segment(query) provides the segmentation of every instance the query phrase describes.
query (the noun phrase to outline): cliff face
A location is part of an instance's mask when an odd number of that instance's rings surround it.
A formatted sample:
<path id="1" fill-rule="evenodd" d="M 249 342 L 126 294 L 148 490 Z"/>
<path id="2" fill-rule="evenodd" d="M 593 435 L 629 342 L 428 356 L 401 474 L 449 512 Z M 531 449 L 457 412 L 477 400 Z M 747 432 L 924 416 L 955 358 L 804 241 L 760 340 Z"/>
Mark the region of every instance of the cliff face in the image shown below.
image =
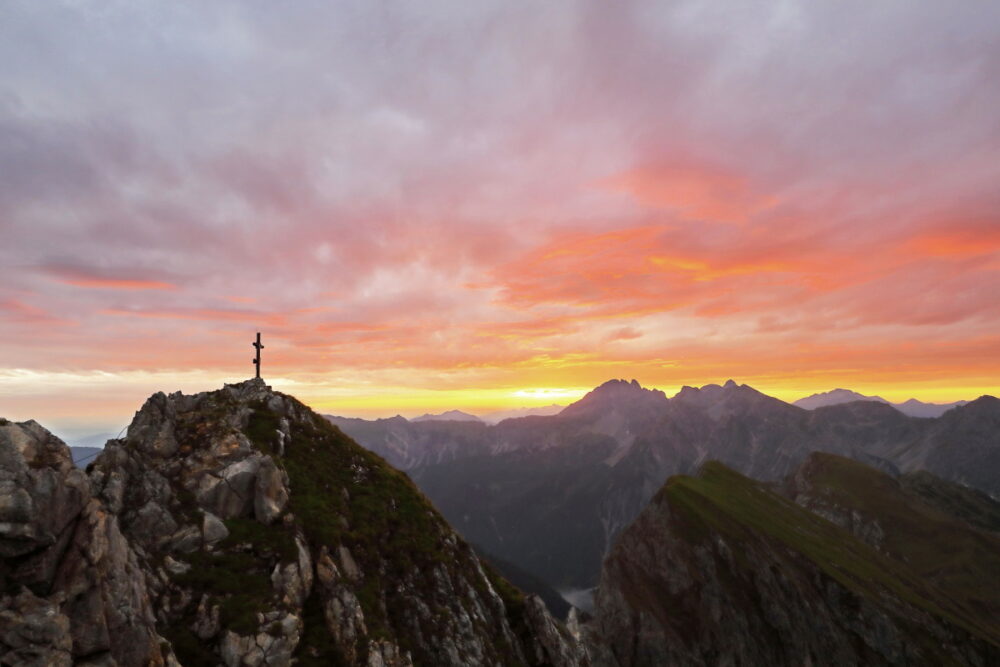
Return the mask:
<path id="1" fill-rule="evenodd" d="M 697 478 L 678 476 L 670 479 L 622 536 L 605 561 L 591 632 L 596 652 L 595 663 L 621 666 L 644 665 L 762 664 L 775 665 L 832 664 L 842 665 L 993 664 L 1000 658 L 1000 628 L 992 617 L 984 619 L 972 606 L 942 590 L 904 564 L 883 553 L 841 527 L 717 463 L 706 464 Z"/>
<path id="2" fill-rule="evenodd" d="M 169 650 L 162 650 L 146 585 L 146 577 L 137 556 L 122 533 L 117 516 L 95 497 L 85 474 L 74 467 L 68 447 L 35 422 L 13 423 L 0 420 L 0 665 L 60 665 L 83 664 L 160 665 L 171 658 Z"/>
<path id="3" fill-rule="evenodd" d="M 175 660 L 184 665 L 352 665 L 585 665 L 583 649 L 545 610 L 538 598 L 526 597 L 482 564 L 405 476 L 359 446 L 301 403 L 255 380 L 198 395 L 154 394 L 136 415 L 124 439 L 110 442 L 85 475 L 64 458 L 28 459 L 23 468 L 45 467 L 38 482 L 24 476 L 9 481 L 14 493 L 36 504 L 21 511 L 26 526 L 9 532 L 10 547 L 34 554 L 44 533 L 46 544 L 60 544 L 65 526 L 31 526 L 42 518 L 38 503 L 71 507 L 60 512 L 117 542 L 99 586 L 122 586 L 123 590 L 98 589 L 92 597 L 117 606 L 124 595 L 133 610 L 130 624 L 108 613 L 107 630 L 98 631 L 86 620 L 97 606 L 78 602 L 65 613 L 73 649 L 68 648 L 62 620 L 55 619 L 51 652 L 94 655 L 84 640 L 88 634 L 112 637 L 112 656 L 118 665 L 138 665 Z M 24 619 L 49 598 L 24 599 L 9 576 L 4 586 L 8 617 Z"/>

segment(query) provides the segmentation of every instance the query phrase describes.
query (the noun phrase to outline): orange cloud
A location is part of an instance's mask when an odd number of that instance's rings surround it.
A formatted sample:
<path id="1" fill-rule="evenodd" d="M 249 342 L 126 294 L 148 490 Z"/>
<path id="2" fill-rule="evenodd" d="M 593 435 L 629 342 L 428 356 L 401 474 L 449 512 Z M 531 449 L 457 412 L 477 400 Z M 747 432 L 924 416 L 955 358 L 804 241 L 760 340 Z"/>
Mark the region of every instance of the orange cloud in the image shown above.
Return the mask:
<path id="1" fill-rule="evenodd" d="M 62 326 L 76 324 L 73 321 L 55 316 L 42 309 L 23 302 L 17 299 L 0 300 L 0 314 L 5 321 L 36 326 Z"/>
<path id="2" fill-rule="evenodd" d="M 173 290 L 177 289 L 176 285 L 162 281 L 150 280 L 134 280 L 88 277 L 82 278 L 67 278 L 59 279 L 60 282 L 77 287 L 99 289 L 140 290 Z"/>
<path id="3" fill-rule="evenodd" d="M 721 167 L 691 163 L 675 165 L 665 164 L 635 168 L 616 175 L 603 182 L 603 186 L 616 191 L 626 192 L 649 207 L 677 210 L 684 218 L 712 221 L 743 223 L 756 214 L 778 204 L 777 197 L 756 192 L 750 186 L 746 178 Z"/>
<path id="4" fill-rule="evenodd" d="M 939 224 L 912 238 L 902 246 L 904 251 L 919 257 L 959 258 L 978 257 L 1000 252 L 1000 221 L 966 224 Z"/>
<path id="5" fill-rule="evenodd" d="M 516 261 L 498 268 L 493 277 L 501 287 L 501 302 L 515 307 L 528 308 L 544 304 L 562 304 L 590 310 L 607 316 L 644 314 L 693 307 L 705 308 L 705 314 L 713 314 L 708 304 L 724 296 L 736 299 L 727 311 L 739 311 L 739 303 L 756 301 L 762 292 L 777 293 L 785 300 L 795 292 L 815 289 L 816 274 L 845 268 L 850 262 L 836 264 L 816 263 L 817 251 L 794 242 L 740 236 L 727 240 L 721 249 L 705 242 L 697 228 L 669 226 L 642 226 L 605 233 L 556 237 Z"/>
<path id="6" fill-rule="evenodd" d="M 52 265 L 42 269 L 58 282 L 64 284 L 87 289 L 140 291 L 149 290 L 176 290 L 178 286 L 162 279 L 138 276 L 133 272 L 119 273 L 92 270 L 74 266 Z"/>
<path id="7" fill-rule="evenodd" d="M 246 322 L 259 325 L 266 325 L 274 327 L 284 326 L 287 322 L 285 315 L 280 313 L 270 313 L 255 311 L 245 311 L 239 310 L 182 308 L 168 309 L 145 309 L 105 308 L 100 311 L 102 314 L 133 317 L 160 319 L 174 319 L 208 321 L 225 321 Z"/>

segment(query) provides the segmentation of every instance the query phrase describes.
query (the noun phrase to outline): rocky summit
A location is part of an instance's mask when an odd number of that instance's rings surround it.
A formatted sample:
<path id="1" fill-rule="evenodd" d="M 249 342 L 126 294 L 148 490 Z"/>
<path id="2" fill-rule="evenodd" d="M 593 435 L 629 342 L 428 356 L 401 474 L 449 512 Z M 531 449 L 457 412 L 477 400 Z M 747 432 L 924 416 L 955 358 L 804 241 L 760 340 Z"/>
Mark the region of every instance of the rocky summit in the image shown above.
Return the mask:
<path id="1" fill-rule="evenodd" d="M 156 393 L 140 408 L 123 439 L 111 441 L 85 472 L 74 468 L 68 447 L 34 422 L 0 424 L 0 662 L 5 665 L 372 665 L 551 665 L 555 667 L 589 664 L 581 644 L 549 615 L 539 598 L 524 595 L 482 562 L 404 475 L 355 443 L 327 421 L 290 396 L 273 391 L 261 380 L 253 380 L 194 395 Z"/>

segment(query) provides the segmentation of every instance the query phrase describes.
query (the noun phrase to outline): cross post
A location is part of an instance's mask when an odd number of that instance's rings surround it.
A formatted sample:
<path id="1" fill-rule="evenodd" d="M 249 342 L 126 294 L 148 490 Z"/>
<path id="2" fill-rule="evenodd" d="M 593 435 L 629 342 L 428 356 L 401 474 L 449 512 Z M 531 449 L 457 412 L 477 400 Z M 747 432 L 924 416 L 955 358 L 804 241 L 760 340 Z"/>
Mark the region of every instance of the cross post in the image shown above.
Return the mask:
<path id="1" fill-rule="evenodd" d="M 256 341 L 251 345 L 256 348 L 256 355 L 253 361 L 256 371 L 256 377 L 258 380 L 261 376 L 260 372 L 261 358 L 261 351 L 264 347 L 261 343 L 261 335 L 258 331 L 256 335 Z"/>

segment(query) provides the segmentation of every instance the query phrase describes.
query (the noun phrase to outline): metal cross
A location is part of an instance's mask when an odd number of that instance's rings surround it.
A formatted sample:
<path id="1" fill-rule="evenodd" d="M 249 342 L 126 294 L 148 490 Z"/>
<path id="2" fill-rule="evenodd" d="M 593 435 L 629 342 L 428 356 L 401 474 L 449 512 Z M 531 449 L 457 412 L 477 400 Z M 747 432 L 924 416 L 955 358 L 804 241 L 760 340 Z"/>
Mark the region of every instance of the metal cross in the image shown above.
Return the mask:
<path id="1" fill-rule="evenodd" d="M 253 362 L 255 366 L 256 370 L 256 378 L 260 379 L 260 368 L 261 360 L 260 356 L 261 352 L 260 352 L 264 347 L 261 343 L 261 336 L 260 332 L 257 332 L 256 337 L 256 342 L 252 343 L 252 346 L 256 348 L 256 356 Z"/>

